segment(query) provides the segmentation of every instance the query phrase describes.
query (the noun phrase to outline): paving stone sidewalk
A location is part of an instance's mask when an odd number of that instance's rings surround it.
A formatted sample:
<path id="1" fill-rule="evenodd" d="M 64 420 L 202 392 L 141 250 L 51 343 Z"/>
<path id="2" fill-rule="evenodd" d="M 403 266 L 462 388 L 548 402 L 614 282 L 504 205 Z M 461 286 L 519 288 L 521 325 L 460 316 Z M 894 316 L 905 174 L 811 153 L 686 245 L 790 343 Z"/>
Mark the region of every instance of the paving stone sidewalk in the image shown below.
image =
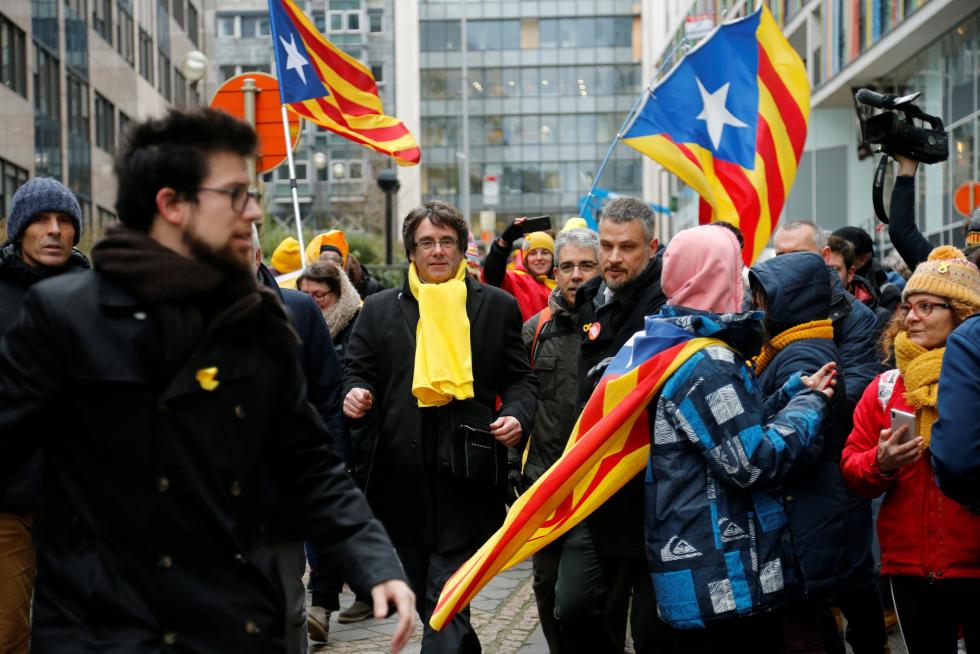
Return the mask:
<path id="1" fill-rule="evenodd" d="M 499 575 L 471 602 L 471 618 L 485 652 L 496 654 L 546 654 L 548 649 L 539 625 L 536 606 L 531 587 L 531 562 L 527 561 Z M 395 619 L 378 620 L 370 619 L 354 624 L 339 624 L 335 612 L 331 617 L 329 644 L 323 645 L 313 644 L 310 652 L 314 654 L 385 653 L 395 624 Z M 419 622 L 412 640 L 403 651 L 407 654 L 416 654 L 420 651 L 421 627 Z M 354 596 L 346 588 L 341 597 L 341 605 L 344 609 L 354 601 Z"/>
<path id="2" fill-rule="evenodd" d="M 471 604 L 472 621 L 480 639 L 484 652 L 488 654 L 548 654 L 548 648 L 540 626 L 531 585 L 531 562 L 525 561 L 493 579 Z M 378 620 L 370 619 L 354 624 L 338 624 L 336 611 L 331 617 L 330 639 L 327 645 L 312 644 L 311 654 L 381 654 L 387 652 L 391 634 L 395 627 L 395 619 Z M 906 654 L 906 650 L 897 629 L 890 632 L 888 642 L 891 654 Z M 403 652 L 407 654 L 420 654 L 421 624 L 417 623 L 415 633 Z M 340 601 L 342 609 L 347 607 L 355 600 L 353 595 L 346 587 Z M 631 640 L 627 634 L 627 654 L 632 654 Z"/>

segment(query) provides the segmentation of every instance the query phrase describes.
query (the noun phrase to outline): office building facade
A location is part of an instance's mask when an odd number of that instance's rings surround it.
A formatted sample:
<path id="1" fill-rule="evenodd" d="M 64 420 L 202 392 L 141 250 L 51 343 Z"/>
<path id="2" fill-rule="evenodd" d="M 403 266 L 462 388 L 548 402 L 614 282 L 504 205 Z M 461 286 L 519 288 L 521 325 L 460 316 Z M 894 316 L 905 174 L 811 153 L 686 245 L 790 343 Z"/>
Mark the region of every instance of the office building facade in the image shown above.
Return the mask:
<path id="1" fill-rule="evenodd" d="M 106 224 L 114 220 L 115 184 L 112 172 L 112 156 L 122 132 L 131 121 L 161 114 L 169 106 L 188 106 L 200 103 L 200 89 L 185 78 L 179 66 L 186 52 L 205 49 L 202 26 L 203 0 L 7 0 L 0 8 L 0 210 L 0 217 L 5 217 L 12 193 L 31 176 L 47 176 L 59 179 L 76 193 L 83 211 L 83 246 L 97 236 Z"/>

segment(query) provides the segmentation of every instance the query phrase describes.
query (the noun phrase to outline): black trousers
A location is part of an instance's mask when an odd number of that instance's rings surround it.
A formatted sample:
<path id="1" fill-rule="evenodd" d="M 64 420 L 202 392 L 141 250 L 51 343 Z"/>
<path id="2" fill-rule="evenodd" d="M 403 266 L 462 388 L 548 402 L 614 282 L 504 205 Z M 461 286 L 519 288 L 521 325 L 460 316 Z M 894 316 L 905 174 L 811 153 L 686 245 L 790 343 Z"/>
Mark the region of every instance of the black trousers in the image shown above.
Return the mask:
<path id="1" fill-rule="evenodd" d="M 891 590 L 903 638 L 909 654 L 955 654 L 957 650 L 958 631 L 962 629 L 968 654 L 980 653 L 980 579 L 948 579 L 932 581 L 925 577 L 891 576 Z"/>
<path id="2" fill-rule="evenodd" d="M 582 522 L 567 533 L 561 553 L 556 587 L 555 610 L 568 651 L 585 654 L 620 654 L 624 651 L 627 617 L 628 613 L 636 654 L 660 654 L 671 651 L 672 641 L 665 634 L 667 628 L 657 614 L 652 582 L 644 558 L 608 558 L 597 555 L 587 523 Z M 632 613 L 629 609 L 631 593 L 633 600 Z"/>
<path id="3" fill-rule="evenodd" d="M 550 654 L 565 654 L 572 651 L 560 629 L 560 625 L 555 615 L 555 592 L 564 539 L 560 539 L 543 548 L 532 556 L 533 566 L 532 586 L 537 604 L 541 627 L 547 642 Z"/>
<path id="4" fill-rule="evenodd" d="M 674 654 L 784 654 L 784 647 L 781 615 L 779 611 L 733 619 L 705 629 L 682 630 L 670 629 L 670 634 L 674 640 Z"/>
<path id="5" fill-rule="evenodd" d="M 476 550 L 469 548 L 455 552 L 437 553 L 421 545 L 396 544 L 395 548 L 416 597 L 416 609 L 423 623 L 423 635 L 420 654 L 481 654 L 481 646 L 477 635 L 470 622 L 470 611 L 469 606 L 458 613 L 438 632 L 429 627 L 429 620 L 435 608 L 444 584 Z"/>

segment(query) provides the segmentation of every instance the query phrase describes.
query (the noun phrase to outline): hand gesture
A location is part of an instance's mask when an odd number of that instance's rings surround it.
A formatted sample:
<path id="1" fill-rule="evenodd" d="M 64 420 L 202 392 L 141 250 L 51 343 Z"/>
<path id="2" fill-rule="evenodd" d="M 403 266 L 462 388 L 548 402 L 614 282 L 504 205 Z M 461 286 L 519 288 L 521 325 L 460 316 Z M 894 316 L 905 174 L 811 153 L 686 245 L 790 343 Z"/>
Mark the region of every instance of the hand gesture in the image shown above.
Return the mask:
<path id="1" fill-rule="evenodd" d="M 837 382 L 836 377 L 837 373 L 836 366 L 836 362 L 831 361 L 822 366 L 817 372 L 809 376 L 802 376 L 801 379 L 804 385 L 808 388 L 814 389 L 826 395 L 828 399 L 832 397 Z"/>
<path id="2" fill-rule="evenodd" d="M 393 604 L 399 616 L 397 626 L 392 635 L 390 645 L 392 654 L 399 652 L 407 643 L 415 627 L 415 618 L 416 610 L 414 593 L 403 580 L 390 580 L 374 586 L 371 590 L 375 618 L 380 619 L 387 617 L 390 604 Z"/>
<path id="3" fill-rule="evenodd" d="M 903 443 L 908 427 L 904 425 L 893 433 L 891 429 L 881 430 L 876 459 L 879 469 L 883 473 L 891 473 L 903 466 L 921 459 L 923 438 L 918 436 Z"/>
<path id="4" fill-rule="evenodd" d="M 348 418 L 357 419 L 364 417 L 373 405 L 373 396 L 367 389 L 359 388 L 352 388 L 348 393 L 343 402 L 343 412 Z"/>

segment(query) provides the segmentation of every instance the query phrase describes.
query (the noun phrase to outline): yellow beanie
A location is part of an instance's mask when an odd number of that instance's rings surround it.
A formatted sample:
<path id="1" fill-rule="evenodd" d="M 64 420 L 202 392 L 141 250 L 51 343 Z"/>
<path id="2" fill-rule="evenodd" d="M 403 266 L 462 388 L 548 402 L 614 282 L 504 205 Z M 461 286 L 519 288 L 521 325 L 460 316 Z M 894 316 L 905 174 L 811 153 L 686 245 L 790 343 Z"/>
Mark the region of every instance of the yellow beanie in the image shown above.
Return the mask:
<path id="1" fill-rule="evenodd" d="M 524 239 L 522 248 L 525 253 L 535 249 L 545 249 L 554 254 L 554 239 L 546 232 L 540 231 L 527 234 L 522 238 Z"/>
<path id="2" fill-rule="evenodd" d="M 903 300 L 916 293 L 927 293 L 949 299 L 956 299 L 967 303 L 980 311 L 980 273 L 975 265 L 966 259 L 962 251 L 952 246 L 942 246 L 933 250 L 926 261 L 919 264 L 909 279 L 903 292 Z"/>
<path id="3" fill-rule="evenodd" d="M 302 267 L 299 243 L 294 237 L 285 237 L 274 250 L 271 259 L 271 264 L 274 269 L 282 274 L 296 271 Z"/>
<path id="4" fill-rule="evenodd" d="M 573 229 L 588 229 L 588 223 L 584 218 L 576 216 L 568 219 L 560 231 L 561 233 L 569 231 Z"/>
<path id="5" fill-rule="evenodd" d="M 346 240 L 344 232 L 340 230 L 331 230 L 327 232 L 319 234 L 313 238 L 307 246 L 306 251 L 306 255 L 307 263 L 309 264 L 319 260 L 322 248 L 329 247 L 335 250 L 341 255 L 342 261 L 342 266 L 346 266 L 349 250 L 349 246 Z"/>

